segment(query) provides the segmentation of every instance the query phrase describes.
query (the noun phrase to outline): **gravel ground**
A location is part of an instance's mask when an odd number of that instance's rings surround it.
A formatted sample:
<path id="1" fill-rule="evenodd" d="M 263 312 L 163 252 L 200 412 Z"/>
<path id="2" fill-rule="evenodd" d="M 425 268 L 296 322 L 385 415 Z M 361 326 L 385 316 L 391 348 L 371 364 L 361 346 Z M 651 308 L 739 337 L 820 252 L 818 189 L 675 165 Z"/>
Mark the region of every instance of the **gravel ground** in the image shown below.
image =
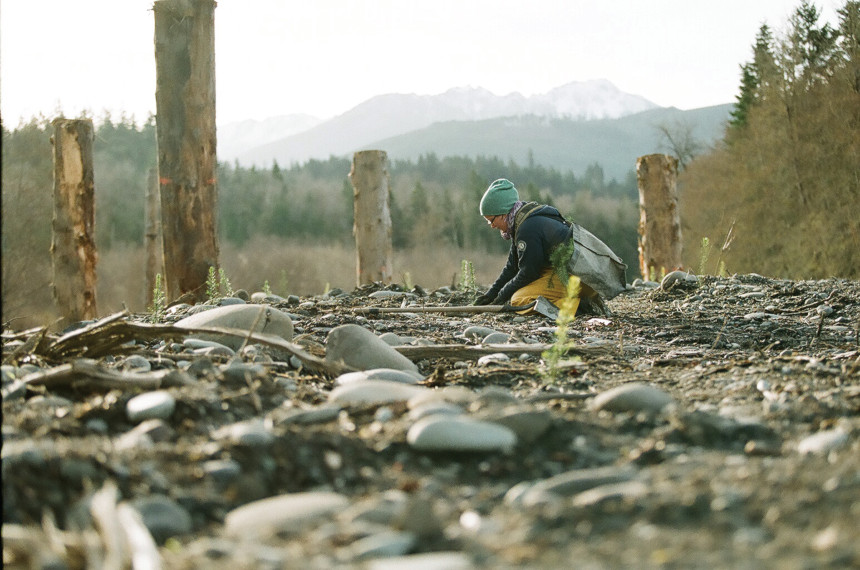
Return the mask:
<path id="1" fill-rule="evenodd" d="M 422 312 L 362 315 L 355 308 L 467 304 L 466 292 L 373 286 L 314 297 L 266 300 L 292 318 L 296 333 L 288 347 L 258 342 L 238 352 L 179 339 L 172 323 L 200 308 L 174 306 L 159 323 L 116 333 L 112 342 L 71 345 L 69 335 L 3 329 L 3 559 L 9 568 L 403 568 L 609 568 L 783 568 L 860 567 L 860 283 L 842 280 L 788 281 L 745 275 L 638 285 L 609 302 L 609 317 L 578 316 L 567 328 L 570 350 L 551 368 L 540 353 L 558 340 L 553 320 L 510 313 L 444 314 Z M 360 325 L 416 364 L 421 379 L 398 383 L 412 396 L 390 396 L 397 391 L 382 387 L 367 399 L 349 402 L 339 364 L 325 358 L 333 349 L 328 333 L 341 325 Z M 149 315 L 126 315 L 118 320 L 144 324 Z"/>

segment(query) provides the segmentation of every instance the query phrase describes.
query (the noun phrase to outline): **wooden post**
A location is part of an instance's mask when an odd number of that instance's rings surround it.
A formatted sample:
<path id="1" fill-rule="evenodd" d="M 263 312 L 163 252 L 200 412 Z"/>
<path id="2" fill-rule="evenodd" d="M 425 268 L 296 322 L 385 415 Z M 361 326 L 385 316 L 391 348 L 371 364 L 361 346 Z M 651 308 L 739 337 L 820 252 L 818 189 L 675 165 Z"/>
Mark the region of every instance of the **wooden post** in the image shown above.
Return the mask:
<path id="1" fill-rule="evenodd" d="M 357 282 L 359 286 L 377 281 L 389 284 L 392 280 L 393 270 L 392 260 L 393 254 L 391 220 L 389 202 L 390 196 L 387 152 L 378 150 L 355 152 L 349 177 L 354 189 L 354 234 L 356 242 L 357 262 Z"/>
<path id="2" fill-rule="evenodd" d="M 152 168 L 149 173 L 146 190 L 145 203 L 145 253 L 146 257 L 145 274 L 145 308 L 152 306 L 154 298 L 153 294 L 156 284 L 156 275 L 160 273 L 162 269 L 159 238 L 161 237 L 160 208 L 159 189 L 157 169 Z"/>
<path id="3" fill-rule="evenodd" d="M 53 297 L 61 314 L 67 322 L 65 324 L 96 318 L 96 271 L 97 253 L 94 240 L 94 188 L 93 147 L 94 133 L 92 121 L 57 119 L 53 121 L 54 135 L 52 139 L 54 150 L 53 208 L 51 253 L 53 277 Z"/>
<path id="4" fill-rule="evenodd" d="M 681 267 L 681 229 L 679 216 L 677 184 L 676 183 L 678 160 L 672 156 L 661 154 L 652 154 L 637 158 L 636 166 L 640 209 L 639 238 L 638 243 L 640 267 L 643 279 L 659 279 L 661 275 L 674 269 Z"/>
<path id="5" fill-rule="evenodd" d="M 211 0 L 159 0 L 154 3 L 155 26 L 156 88 L 156 117 L 159 182 L 161 199 L 165 284 L 168 299 L 173 300 L 186 293 L 192 293 L 199 301 L 206 297 L 206 282 L 210 268 L 218 269 L 218 247 L 216 229 L 216 161 L 214 19 L 215 2 Z"/>

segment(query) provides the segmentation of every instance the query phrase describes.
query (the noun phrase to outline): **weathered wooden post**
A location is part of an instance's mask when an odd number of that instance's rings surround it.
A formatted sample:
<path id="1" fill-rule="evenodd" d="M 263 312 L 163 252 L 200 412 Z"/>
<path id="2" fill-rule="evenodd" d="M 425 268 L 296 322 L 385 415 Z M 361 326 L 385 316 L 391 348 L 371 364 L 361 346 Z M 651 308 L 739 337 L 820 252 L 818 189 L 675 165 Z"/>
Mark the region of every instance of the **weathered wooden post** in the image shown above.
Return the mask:
<path id="1" fill-rule="evenodd" d="M 216 229 L 216 138 L 215 109 L 214 0 L 159 0 L 154 3 L 155 26 L 156 90 L 156 121 L 165 277 L 167 297 L 172 300 L 190 292 L 200 301 L 206 296 L 205 286 L 210 267 L 218 270 L 218 247 Z"/>
<path id="2" fill-rule="evenodd" d="M 52 287 L 54 299 L 60 312 L 67 324 L 96 317 L 96 271 L 97 253 L 94 240 L 94 188 L 93 147 L 94 133 L 92 121 L 57 119 L 52 122 L 54 129 L 53 141 L 54 159 L 52 239 L 51 248 L 53 280 Z"/>
<path id="3" fill-rule="evenodd" d="M 354 189 L 354 234 L 356 242 L 357 262 L 357 282 L 358 286 L 378 281 L 389 284 L 392 280 L 393 268 L 392 260 L 393 254 L 391 220 L 389 202 L 390 195 L 387 152 L 379 150 L 355 152 L 349 177 Z"/>
<path id="4" fill-rule="evenodd" d="M 678 160 L 674 157 L 662 154 L 652 154 L 639 157 L 636 163 L 640 210 L 639 235 L 638 244 L 640 269 L 644 279 L 658 279 L 660 275 L 681 266 L 681 229 L 679 216 L 677 184 L 676 183 Z"/>
<path id="5" fill-rule="evenodd" d="M 161 273 L 160 253 L 161 249 L 159 241 L 161 233 L 159 187 L 157 169 L 153 168 L 149 171 L 145 199 L 145 254 L 146 258 L 145 275 L 145 307 L 152 306 L 154 298 L 154 291 L 156 284 L 156 275 Z"/>

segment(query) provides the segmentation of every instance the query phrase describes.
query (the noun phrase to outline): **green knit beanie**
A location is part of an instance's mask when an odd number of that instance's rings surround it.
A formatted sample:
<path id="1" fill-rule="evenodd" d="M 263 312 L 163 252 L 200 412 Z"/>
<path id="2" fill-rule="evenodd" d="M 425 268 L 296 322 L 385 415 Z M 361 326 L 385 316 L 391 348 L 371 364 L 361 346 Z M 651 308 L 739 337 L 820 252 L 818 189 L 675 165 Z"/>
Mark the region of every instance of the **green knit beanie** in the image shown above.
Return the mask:
<path id="1" fill-rule="evenodd" d="M 511 209 L 519 199 L 518 191 L 510 181 L 506 179 L 497 179 L 488 188 L 481 199 L 480 206 L 480 214 L 484 216 L 495 216 L 509 213 Z"/>

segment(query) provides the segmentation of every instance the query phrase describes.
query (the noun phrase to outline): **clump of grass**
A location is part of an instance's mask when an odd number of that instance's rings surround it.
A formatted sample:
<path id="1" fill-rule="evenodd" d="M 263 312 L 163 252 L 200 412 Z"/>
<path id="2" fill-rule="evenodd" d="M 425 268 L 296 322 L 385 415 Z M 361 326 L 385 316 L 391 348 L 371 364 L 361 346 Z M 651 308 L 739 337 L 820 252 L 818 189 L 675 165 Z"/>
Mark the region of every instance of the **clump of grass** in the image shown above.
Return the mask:
<path id="1" fill-rule="evenodd" d="M 580 291 L 579 280 L 571 279 L 567 281 L 565 297 L 558 301 L 559 315 L 556 321 L 555 341 L 551 347 L 541 354 L 545 365 L 543 375 L 551 384 L 558 381 L 560 366 L 571 343 L 567 334 L 568 325 L 574 320 Z"/>
<path id="2" fill-rule="evenodd" d="M 155 281 L 153 289 L 152 304 L 149 309 L 151 322 L 156 323 L 161 322 L 163 319 L 165 314 L 167 302 L 166 292 L 161 273 L 155 275 Z"/>
<path id="3" fill-rule="evenodd" d="M 234 295 L 234 291 L 224 269 L 220 267 L 217 273 L 214 267 L 210 265 L 207 276 L 206 287 L 207 297 L 209 301 L 214 301 L 223 296 L 230 296 Z"/>
<path id="4" fill-rule="evenodd" d="M 265 295 L 270 296 L 273 294 L 268 280 L 265 280 L 263 286 L 262 285 L 262 290 Z"/>
<path id="5" fill-rule="evenodd" d="M 460 289 L 467 293 L 476 293 L 477 291 L 474 268 L 471 262 L 465 259 L 461 260 L 461 272 Z"/>
<path id="6" fill-rule="evenodd" d="M 406 271 L 401 274 L 404 288 L 406 291 L 410 291 L 413 289 L 414 285 L 410 271 Z"/>

